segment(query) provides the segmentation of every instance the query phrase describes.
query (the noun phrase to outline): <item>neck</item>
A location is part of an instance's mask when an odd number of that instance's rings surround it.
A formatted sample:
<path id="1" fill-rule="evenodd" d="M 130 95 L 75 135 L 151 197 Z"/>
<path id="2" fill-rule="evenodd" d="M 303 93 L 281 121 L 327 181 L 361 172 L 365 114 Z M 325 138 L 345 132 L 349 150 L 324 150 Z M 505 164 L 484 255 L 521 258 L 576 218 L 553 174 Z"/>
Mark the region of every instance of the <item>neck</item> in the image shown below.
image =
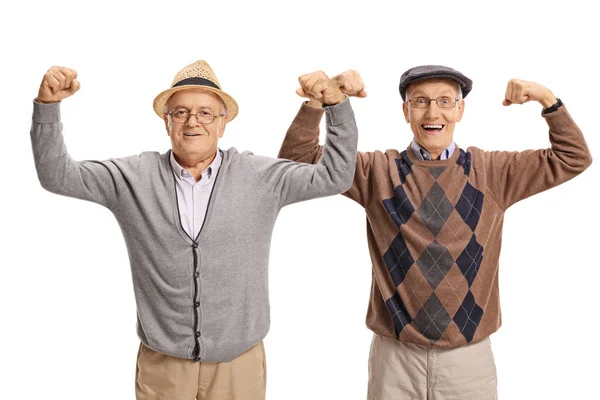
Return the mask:
<path id="1" fill-rule="evenodd" d="M 180 166 L 192 174 L 196 181 L 200 180 L 202 172 L 212 163 L 216 156 L 216 151 L 211 155 L 207 159 L 205 155 L 181 155 L 173 152 L 175 159 Z"/>

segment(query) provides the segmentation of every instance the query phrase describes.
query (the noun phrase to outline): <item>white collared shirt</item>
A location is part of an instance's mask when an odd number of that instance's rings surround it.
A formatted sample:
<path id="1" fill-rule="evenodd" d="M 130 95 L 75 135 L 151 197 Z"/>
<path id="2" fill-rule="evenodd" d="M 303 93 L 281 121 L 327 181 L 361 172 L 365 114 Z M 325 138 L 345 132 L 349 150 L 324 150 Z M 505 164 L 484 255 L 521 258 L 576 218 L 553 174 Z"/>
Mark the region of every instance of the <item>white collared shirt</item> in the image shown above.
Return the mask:
<path id="1" fill-rule="evenodd" d="M 429 152 L 421 146 L 413 139 L 411 146 L 413 152 L 418 159 L 421 160 L 432 161 L 431 156 Z M 444 160 L 450 158 L 454 152 L 456 147 L 455 143 L 453 142 L 440 154 L 440 160 Z"/>
<path id="2" fill-rule="evenodd" d="M 191 173 L 179 165 L 171 150 L 170 161 L 175 177 L 176 188 L 180 219 L 182 227 L 192 239 L 196 238 L 203 224 L 211 192 L 222 161 L 222 155 L 218 149 L 215 158 L 211 164 L 201 173 L 201 178 L 197 183 Z"/>

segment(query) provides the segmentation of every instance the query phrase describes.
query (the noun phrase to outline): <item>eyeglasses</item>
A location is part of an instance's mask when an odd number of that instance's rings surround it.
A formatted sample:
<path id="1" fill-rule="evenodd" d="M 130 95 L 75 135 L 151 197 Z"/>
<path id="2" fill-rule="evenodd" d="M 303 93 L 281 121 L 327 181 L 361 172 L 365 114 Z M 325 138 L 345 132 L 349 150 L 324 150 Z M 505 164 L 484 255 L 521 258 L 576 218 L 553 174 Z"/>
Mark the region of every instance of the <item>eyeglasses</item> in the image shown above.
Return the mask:
<path id="1" fill-rule="evenodd" d="M 179 108 L 167 113 L 172 119 L 173 123 L 180 124 L 185 124 L 189 119 L 191 115 L 194 115 L 198 123 L 202 125 L 207 125 L 213 123 L 215 119 L 221 117 L 225 116 L 225 114 L 215 115 L 210 112 L 206 110 L 201 110 L 194 114 L 190 114 L 190 110 L 183 108 Z"/>
<path id="2" fill-rule="evenodd" d="M 431 101 L 435 101 L 440 109 L 449 109 L 454 108 L 459 99 L 455 99 L 450 97 L 442 96 L 435 99 L 431 99 L 427 97 L 418 97 L 412 98 L 408 100 L 413 108 L 424 109 L 429 108 Z"/>

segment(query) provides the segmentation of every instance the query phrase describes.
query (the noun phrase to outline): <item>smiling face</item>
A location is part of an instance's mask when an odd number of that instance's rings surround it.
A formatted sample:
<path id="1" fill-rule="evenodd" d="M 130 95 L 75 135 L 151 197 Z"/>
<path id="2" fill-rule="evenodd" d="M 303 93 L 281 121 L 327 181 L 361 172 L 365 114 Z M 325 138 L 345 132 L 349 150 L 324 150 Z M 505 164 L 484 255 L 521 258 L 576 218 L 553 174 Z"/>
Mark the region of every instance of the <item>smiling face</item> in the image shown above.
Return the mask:
<path id="1" fill-rule="evenodd" d="M 452 142 L 455 125 L 461 120 L 464 109 L 464 100 L 460 99 L 453 108 L 444 109 L 439 107 L 434 99 L 427 108 L 414 108 L 409 101 L 402 104 L 406 122 L 410 124 L 416 142 L 430 153 L 433 160 L 438 159 L 440 155 Z M 451 99 L 459 98 L 459 91 L 456 81 L 432 79 L 413 83 L 408 86 L 405 97 L 409 100 L 418 98 L 435 99 L 441 97 L 447 97 Z"/>
<path id="2" fill-rule="evenodd" d="M 195 115 L 200 112 L 205 114 L 220 115 L 224 113 L 223 103 L 217 95 L 200 89 L 187 89 L 174 93 L 167 103 L 167 112 L 172 113 L 187 110 L 190 115 L 185 123 L 175 123 L 171 115 L 165 114 L 164 118 L 166 129 L 171 141 L 173 152 L 177 159 L 195 163 L 206 160 L 214 156 L 217 150 L 218 139 L 223 136 L 225 127 L 227 122 L 226 117 L 217 117 L 211 124 L 200 124 Z"/>

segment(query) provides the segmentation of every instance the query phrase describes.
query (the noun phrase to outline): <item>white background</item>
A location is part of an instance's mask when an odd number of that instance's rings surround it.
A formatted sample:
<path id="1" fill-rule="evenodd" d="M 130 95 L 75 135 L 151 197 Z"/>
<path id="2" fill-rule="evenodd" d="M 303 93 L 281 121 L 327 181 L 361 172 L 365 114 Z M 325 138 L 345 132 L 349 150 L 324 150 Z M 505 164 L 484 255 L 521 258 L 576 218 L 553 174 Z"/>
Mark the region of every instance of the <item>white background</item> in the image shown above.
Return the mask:
<path id="1" fill-rule="evenodd" d="M 75 159 L 105 159 L 151 150 L 166 151 L 170 145 L 163 124 L 150 107 L 156 94 L 168 87 L 177 70 L 198 59 L 206 59 L 214 68 L 224 89 L 238 100 L 241 114 L 228 127 L 220 145 L 276 157 L 286 130 L 302 101 L 295 94 L 298 75 L 320 69 L 332 75 L 352 67 L 360 72 L 367 84 L 368 98 L 352 100 L 360 133 L 359 150 L 406 148 L 412 135 L 403 119 L 397 85 L 402 71 L 419 64 L 445 64 L 461 71 L 474 80 L 462 123 L 457 126 L 455 140 L 462 147 L 474 145 L 487 149 L 521 150 L 548 146 L 547 129 L 537 104 L 503 107 L 501 103 L 508 78 L 538 81 L 560 96 L 585 134 L 593 155 L 600 157 L 598 130 L 600 111 L 597 54 L 599 40 L 597 12 L 582 1 L 423 2 L 329 1 L 298 2 L 117 2 L 21 1 L 3 5 L 0 17 L 1 76 L 0 107 L 2 111 L 0 297 L 0 399 L 134 399 L 135 359 L 139 342 L 135 333 L 136 312 L 126 250 L 118 226 L 109 211 L 97 205 L 51 194 L 41 189 L 35 173 L 28 134 L 32 104 L 44 72 L 54 64 L 77 69 L 83 89 L 61 107 L 67 146 Z M 599 399 L 598 244 L 598 167 L 595 163 L 586 173 L 563 185 L 515 205 L 506 214 L 500 278 L 503 326 L 492 338 L 498 371 L 500 399 Z M 371 279 L 363 210 L 350 200 L 337 196 L 284 208 L 276 226 L 271 250 L 270 281 L 272 327 L 266 341 L 268 364 L 268 399 L 366 399 L 367 363 L 371 334 L 364 324 Z"/>

